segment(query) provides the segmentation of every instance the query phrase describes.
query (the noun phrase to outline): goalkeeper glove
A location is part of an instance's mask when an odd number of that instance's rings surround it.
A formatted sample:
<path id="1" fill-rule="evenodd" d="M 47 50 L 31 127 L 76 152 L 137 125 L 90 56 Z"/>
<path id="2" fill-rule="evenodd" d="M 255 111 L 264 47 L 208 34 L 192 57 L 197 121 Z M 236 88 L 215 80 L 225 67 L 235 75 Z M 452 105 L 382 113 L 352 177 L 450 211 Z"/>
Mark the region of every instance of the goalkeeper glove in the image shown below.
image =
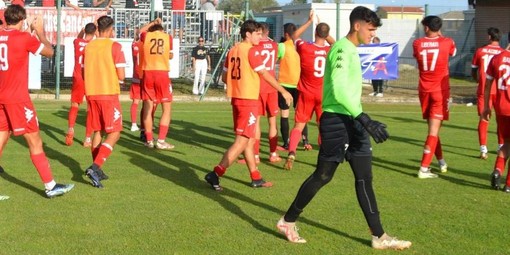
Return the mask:
<path id="1" fill-rule="evenodd" d="M 386 125 L 377 121 L 373 120 L 371 120 L 369 116 L 364 113 L 362 113 L 354 119 L 358 120 L 361 123 L 367 131 L 372 137 L 376 143 L 381 143 L 387 140 L 389 136 L 388 132 L 386 130 Z"/>

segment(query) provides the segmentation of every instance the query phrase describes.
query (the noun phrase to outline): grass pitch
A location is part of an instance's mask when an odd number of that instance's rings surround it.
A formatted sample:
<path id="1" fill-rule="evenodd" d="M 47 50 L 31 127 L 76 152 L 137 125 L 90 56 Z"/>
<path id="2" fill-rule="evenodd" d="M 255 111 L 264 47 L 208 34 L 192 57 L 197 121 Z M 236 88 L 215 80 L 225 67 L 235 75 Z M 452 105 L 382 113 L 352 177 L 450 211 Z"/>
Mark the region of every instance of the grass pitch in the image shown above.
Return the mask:
<path id="1" fill-rule="evenodd" d="M 50 160 L 56 180 L 65 183 L 72 182 L 77 185 L 68 195 L 53 199 L 46 199 L 38 175 L 30 161 L 25 143 L 22 138 L 17 137 L 10 140 L 2 156 L 1 165 L 5 168 L 0 193 L 11 196 L 10 200 L 0 202 L 2 213 L 0 233 L 0 254 L 386 254 L 391 252 L 371 250 L 369 231 L 355 198 L 353 177 L 348 164 L 341 164 L 331 183 L 321 190 L 298 220 L 301 235 L 309 241 L 305 245 L 290 244 L 275 229 L 276 222 L 287 209 L 304 179 L 314 170 L 317 153 L 317 127 L 312 123 L 309 128 L 314 151 L 298 151 L 293 171 L 282 171 L 283 162 L 275 165 L 267 163 L 267 138 L 261 142 L 262 162 L 259 167 L 265 179 L 275 183 L 270 189 L 254 189 L 249 187 L 249 175 L 244 165 L 234 164 L 220 181 L 225 191 L 219 193 L 212 190 L 202 178 L 220 159 L 233 140 L 231 113 L 229 103 L 174 103 L 169 140 L 177 146 L 170 152 L 146 149 L 138 139 L 138 133 L 129 132 L 129 103 L 123 104 L 125 130 L 112 155 L 102 168 L 111 178 L 103 182 L 105 189 L 98 189 L 91 186 L 83 171 L 92 162 L 89 150 L 80 146 L 84 131 L 83 124 L 77 124 L 75 144 L 70 147 L 65 146 L 64 137 L 67 126 L 68 102 L 35 101 L 46 153 Z M 386 105 L 365 105 L 364 109 L 372 118 L 387 124 L 391 137 L 386 143 L 373 145 L 374 155 L 373 169 L 374 183 L 383 225 L 388 233 L 413 242 L 413 246 L 403 254 L 510 254 L 507 242 L 507 227 L 510 195 L 489 189 L 489 178 L 496 155 L 495 122 L 491 122 L 489 139 L 490 157 L 487 161 L 478 159 L 477 119 L 476 108 L 455 104 L 451 110 L 451 120 L 445 123 L 441 131 L 441 140 L 450 171 L 436 179 L 421 180 L 416 178 L 427 128 L 417 105 Z M 84 108 L 81 108 L 78 123 L 84 123 Z M 268 128 L 263 120 L 263 131 Z M 437 169 L 437 161 L 431 166 Z"/>

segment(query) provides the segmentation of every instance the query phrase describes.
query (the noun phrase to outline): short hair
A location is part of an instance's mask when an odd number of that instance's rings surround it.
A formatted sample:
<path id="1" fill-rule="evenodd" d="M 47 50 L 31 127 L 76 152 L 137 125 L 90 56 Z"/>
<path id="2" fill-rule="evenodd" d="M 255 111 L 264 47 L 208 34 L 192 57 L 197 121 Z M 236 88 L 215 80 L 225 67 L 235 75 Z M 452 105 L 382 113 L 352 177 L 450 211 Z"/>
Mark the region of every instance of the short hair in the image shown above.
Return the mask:
<path id="1" fill-rule="evenodd" d="M 241 26 L 240 32 L 243 40 L 246 38 L 246 33 L 252 33 L 261 29 L 261 24 L 253 20 L 246 20 Z"/>
<path id="2" fill-rule="evenodd" d="M 362 6 L 356 6 L 351 12 L 349 18 L 351 29 L 357 21 L 363 21 L 367 23 L 371 24 L 376 27 L 378 27 L 382 26 L 382 24 L 381 20 L 374 11 L 373 11 L 366 7 Z"/>
<path id="3" fill-rule="evenodd" d="M 377 37 L 373 37 L 372 40 L 373 43 L 380 43 L 380 38 L 376 36 Z"/>
<path id="4" fill-rule="evenodd" d="M 326 39 L 329 35 L 330 28 L 328 24 L 321 22 L 316 27 L 315 31 L 316 35 L 320 38 Z"/>
<path id="5" fill-rule="evenodd" d="M 160 31 L 164 31 L 164 29 L 162 25 L 160 24 L 155 24 L 151 26 L 150 26 L 147 31 L 149 32 Z"/>
<path id="6" fill-rule="evenodd" d="M 269 31 L 269 24 L 266 22 L 259 22 L 263 33 Z"/>
<path id="7" fill-rule="evenodd" d="M 86 24 L 86 25 L 84 29 L 85 34 L 90 35 L 95 34 L 96 30 L 97 30 L 97 26 L 93 23 L 90 23 Z"/>
<path id="8" fill-rule="evenodd" d="M 490 40 L 493 41 L 497 41 L 499 42 L 501 38 L 501 35 L 499 29 L 494 27 L 490 27 L 487 29 L 487 33 L 490 37 Z"/>
<path id="9" fill-rule="evenodd" d="M 432 15 L 428 16 L 426 16 L 421 22 L 422 25 L 427 27 L 433 32 L 437 32 L 441 29 L 442 25 L 442 20 L 440 17 Z"/>
<path id="10" fill-rule="evenodd" d="M 292 36 L 295 32 L 297 29 L 296 25 L 292 23 L 286 23 L 285 25 L 284 23 L 283 30 L 284 34 L 289 34 L 287 35 Z M 280 41 L 281 42 L 285 42 L 285 37 L 282 37 Z"/>
<path id="11" fill-rule="evenodd" d="M 4 17 L 7 25 L 13 25 L 17 24 L 21 21 L 26 19 L 26 12 L 25 8 L 20 5 L 15 4 L 13 5 L 9 5 L 6 9 L 4 13 Z"/>
<path id="12" fill-rule="evenodd" d="M 98 27 L 97 27 L 99 32 L 101 33 L 106 31 L 108 29 L 112 27 L 113 27 L 114 21 L 111 17 L 104 15 L 106 16 L 101 16 L 97 21 Z"/>

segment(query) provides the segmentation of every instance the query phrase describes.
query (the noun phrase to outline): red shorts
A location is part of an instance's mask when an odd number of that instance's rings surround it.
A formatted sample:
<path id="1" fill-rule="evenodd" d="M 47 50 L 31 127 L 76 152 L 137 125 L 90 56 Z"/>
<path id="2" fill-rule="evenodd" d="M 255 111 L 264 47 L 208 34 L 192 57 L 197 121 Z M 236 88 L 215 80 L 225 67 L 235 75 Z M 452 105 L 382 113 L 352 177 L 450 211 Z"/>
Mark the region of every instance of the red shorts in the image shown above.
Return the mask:
<path id="1" fill-rule="evenodd" d="M 104 100 L 88 99 L 87 122 L 90 126 L 93 131 L 104 131 L 107 133 L 122 131 L 122 112 L 119 101 L 118 96 L 108 96 L 108 98 L 105 96 Z"/>
<path id="2" fill-rule="evenodd" d="M 167 102 L 172 102 L 172 94 L 171 81 L 168 76 L 168 72 L 164 71 L 145 71 L 144 74 L 142 94 L 142 100 L 149 100 L 162 103 Z"/>
<path id="3" fill-rule="evenodd" d="M 11 131 L 16 136 L 39 131 L 39 126 L 38 121 L 33 103 L 30 101 L 25 102 L 17 104 L 0 104 L 0 131 Z"/>
<path id="4" fill-rule="evenodd" d="M 510 116 L 504 115 L 497 115 L 496 118 L 498 130 L 499 133 L 502 137 L 504 141 L 510 140 Z"/>
<path id="5" fill-rule="evenodd" d="M 277 115 L 279 111 L 278 100 L 278 92 L 273 92 L 275 93 L 263 93 L 259 95 L 259 116 L 265 116 L 272 117 Z"/>
<path id="6" fill-rule="evenodd" d="M 481 115 L 484 109 L 484 95 L 478 95 L 477 98 L 477 105 L 478 115 Z M 489 106 L 492 111 L 493 108 L 493 104 L 496 100 L 496 94 L 491 94 L 491 96 L 489 98 Z"/>
<path id="7" fill-rule="evenodd" d="M 85 95 L 84 83 L 83 79 L 79 78 L 73 77 L 73 82 L 71 90 L 71 102 L 74 103 L 80 104 L 83 103 L 83 99 Z"/>
<path id="8" fill-rule="evenodd" d="M 251 105 L 232 105 L 233 110 L 234 130 L 236 135 L 244 136 L 250 138 L 255 138 L 256 120 L 256 116 L 258 116 L 258 110 L 259 106 L 257 105 L 249 106 Z"/>
<path id="9" fill-rule="evenodd" d="M 422 111 L 422 115 L 423 119 L 430 119 L 449 120 L 449 100 L 450 94 L 449 90 L 442 90 L 444 91 L 424 92 L 419 91 L 419 97 L 421 105 Z"/>
<path id="10" fill-rule="evenodd" d="M 131 87 L 130 88 L 130 99 L 140 99 L 142 98 L 141 93 L 141 88 L 140 84 L 136 83 L 132 83 Z"/>
<path id="11" fill-rule="evenodd" d="M 316 116 L 316 121 L 318 124 L 322 111 L 322 93 L 311 94 L 304 92 L 300 92 L 298 95 L 298 100 L 296 108 L 295 117 L 295 122 L 302 123 L 306 123 L 311 120 L 314 112 Z"/>

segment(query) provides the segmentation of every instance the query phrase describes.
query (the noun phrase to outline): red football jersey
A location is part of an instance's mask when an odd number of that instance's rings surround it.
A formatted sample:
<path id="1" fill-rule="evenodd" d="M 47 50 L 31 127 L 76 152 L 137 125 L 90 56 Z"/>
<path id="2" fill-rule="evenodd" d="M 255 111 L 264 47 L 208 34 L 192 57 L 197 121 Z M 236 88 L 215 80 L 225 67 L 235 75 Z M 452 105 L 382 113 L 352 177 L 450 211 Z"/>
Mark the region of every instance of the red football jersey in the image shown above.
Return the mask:
<path id="1" fill-rule="evenodd" d="M 413 43 L 413 54 L 417 61 L 420 74 L 419 77 L 419 91 L 425 92 L 429 92 L 445 90 L 449 90 L 449 56 L 454 56 L 456 53 L 456 49 L 454 41 L 450 38 L 444 37 L 436 37 L 432 38 L 424 37 L 415 40 Z"/>
<path id="2" fill-rule="evenodd" d="M 487 68 L 486 78 L 495 82 L 497 87 L 496 96 L 496 102 L 494 103 L 494 107 L 497 114 L 500 115 L 510 116 L 510 97 L 509 93 L 510 85 L 510 51 L 504 50 L 499 54 L 494 56 L 490 62 Z"/>
<path id="3" fill-rule="evenodd" d="M 276 62 L 278 54 L 278 44 L 271 39 L 267 38 L 268 39 L 261 39 L 259 45 L 253 47 L 260 53 L 263 59 L 266 70 L 274 77 L 276 77 L 275 70 Z M 261 94 L 265 93 L 269 93 L 276 92 L 276 89 L 271 86 L 268 82 L 261 78 L 260 81 L 260 92 Z"/>
<path id="4" fill-rule="evenodd" d="M 299 91 L 307 93 L 318 93 L 322 94 L 323 82 L 323 78 L 325 70 L 327 54 L 331 46 L 320 46 L 312 42 L 306 42 L 300 39 L 295 41 L 297 51 L 300 57 L 300 63 L 301 69 L 299 82 L 297 87 Z"/>
<path id="5" fill-rule="evenodd" d="M 140 48 L 142 45 L 140 41 L 134 41 L 132 44 L 132 49 L 133 69 L 133 75 L 132 77 L 134 82 L 140 82 L 140 73 L 139 75 L 140 67 Z"/>
<path id="6" fill-rule="evenodd" d="M 0 104 L 9 104 L 30 101 L 28 90 L 28 72 L 29 54 L 30 52 L 37 55 L 41 52 L 44 46 L 36 37 L 27 32 L 22 32 L 15 29 L 2 29 L 0 32 Z"/>
<path id="7" fill-rule="evenodd" d="M 84 50 L 85 46 L 91 41 L 81 38 L 77 38 L 73 41 L 74 49 L 74 66 L 73 77 L 75 77 L 79 78 L 83 80 L 82 70 L 83 64 L 83 58 Z"/>
<path id="8" fill-rule="evenodd" d="M 477 95 L 484 95 L 486 76 L 487 66 L 494 55 L 500 54 L 503 50 L 499 45 L 495 46 L 496 45 L 487 45 L 477 49 L 473 58 L 472 63 L 472 68 L 478 68 L 478 80 L 479 78 L 478 84 Z M 496 87 L 492 85 L 491 90 L 491 94 L 496 94 Z"/>

